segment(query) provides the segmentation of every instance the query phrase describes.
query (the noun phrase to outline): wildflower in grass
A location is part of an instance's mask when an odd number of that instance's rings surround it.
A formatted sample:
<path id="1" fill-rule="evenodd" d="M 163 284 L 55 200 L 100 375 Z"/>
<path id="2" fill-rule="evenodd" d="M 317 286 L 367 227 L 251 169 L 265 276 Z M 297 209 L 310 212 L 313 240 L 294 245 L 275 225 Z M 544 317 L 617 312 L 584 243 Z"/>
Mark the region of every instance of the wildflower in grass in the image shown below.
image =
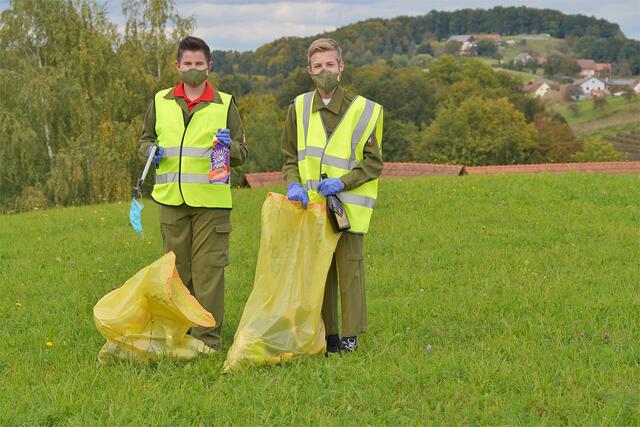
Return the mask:
<path id="1" fill-rule="evenodd" d="M 48 348 L 52 348 L 53 346 L 53 342 L 49 341 L 48 342 L 47 340 L 46 345 Z"/>
<path id="2" fill-rule="evenodd" d="M 609 339 L 609 333 L 605 331 L 604 334 L 604 339 Z"/>
<path id="3" fill-rule="evenodd" d="M 15 307 L 19 309 L 23 307 L 23 305 L 18 301 L 16 301 L 15 305 L 17 306 Z"/>
<path id="4" fill-rule="evenodd" d="M 426 347 L 425 346 L 427 352 L 431 352 L 433 347 L 432 346 L 431 344 L 427 344 Z"/>

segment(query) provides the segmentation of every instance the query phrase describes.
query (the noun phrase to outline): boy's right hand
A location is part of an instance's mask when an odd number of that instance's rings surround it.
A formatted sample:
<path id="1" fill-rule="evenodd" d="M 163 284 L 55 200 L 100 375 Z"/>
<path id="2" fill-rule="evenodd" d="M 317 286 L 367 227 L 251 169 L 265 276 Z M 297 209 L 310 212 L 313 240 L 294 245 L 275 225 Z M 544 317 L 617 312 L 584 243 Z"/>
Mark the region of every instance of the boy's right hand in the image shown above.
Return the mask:
<path id="1" fill-rule="evenodd" d="M 288 186 L 287 199 L 293 201 L 298 201 L 302 203 L 303 208 L 307 209 L 307 205 L 309 201 L 308 193 L 300 183 L 293 183 Z"/>
<path id="2" fill-rule="evenodd" d="M 162 158 L 163 154 L 165 150 L 163 147 L 159 146 L 158 146 L 154 155 L 153 160 L 154 163 L 158 164 Z M 147 154 L 148 156 L 150 152 L 152 147 L 149 147 L 148 152 L 147 150 Z"/>

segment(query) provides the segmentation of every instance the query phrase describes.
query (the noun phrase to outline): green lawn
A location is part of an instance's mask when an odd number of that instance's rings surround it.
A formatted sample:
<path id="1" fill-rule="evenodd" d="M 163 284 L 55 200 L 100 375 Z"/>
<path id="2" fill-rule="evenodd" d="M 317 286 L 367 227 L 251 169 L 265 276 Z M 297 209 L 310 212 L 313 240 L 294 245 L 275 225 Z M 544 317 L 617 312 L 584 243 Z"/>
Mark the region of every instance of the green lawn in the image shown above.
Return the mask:
<path id="1" fill-rule="evenodd" d="M 132 362 L 98 367 L 95 357 L 104 341 L 92 323 L 92 306 L 104 295 L 162 254 L 157 210 L 150 201 L 143 213 L 146 240 L 142 242 L 128 226 L 128 203 L 59 209 L 0 217 L 0 425 L 386 425 L 390 424 L 593 425 L 640 425 L 640 184 L 639 176 L 571 175 L 431 177 L 382 181 L 380 199 L 366 243 L 366 264 L 370 332 L 362 337 L 359 352 L 341 357 L 306 357 L 282 366 L 248 368 L 236 374 L 221 375 L 222 365 L 246 299 L 251 289 L 259 241 L 259 212 L 267 189 L 235 190 L 231 263 L 227 276 L 227 314 L 223 331 L 224 353 L 186 363 L 163 361 L 142 366 Z"/>
<path id="2" fill-rule="evenodd" d="M 597 134 L 602 135 L 615 133 L 619 131 L 634 131 L 640 129 L 640 97 L 637 96 L 628 101 L 622 96 L 611 96 L 606 98 L 608 103 L 602 108 L 598 109 L 594 109 L 592 100 L 585 100 L 574 103 L 578 106 L 577 114 L 572 113 L 568 108 L 568 104 L 555 106 L 555 110 L 564 116 L 568 123 L 576 133 L 582 136 L 587 136 L 591 134 Z M 612 129 L 608 133 L 607 129 Z"/>
<path id="3" fill-rule="evenodd" d="M 514 45 L 506 47 L 503 51 L 503 59 L 507 62 L 511 62 L 518 54 L 533 51 L 538 55 L 547 57 L 552 53 L 560 53 L 564 51 L 567 52 L 566 41 L 563 39 L 551 38 L 530 39 L 526 39 L 526 45 L 519 45 L 518 43 Z M 504 40 L 516 40 L 517 42 L 523 37 L 514 36 L 510 37 L 503 37 Z"/>

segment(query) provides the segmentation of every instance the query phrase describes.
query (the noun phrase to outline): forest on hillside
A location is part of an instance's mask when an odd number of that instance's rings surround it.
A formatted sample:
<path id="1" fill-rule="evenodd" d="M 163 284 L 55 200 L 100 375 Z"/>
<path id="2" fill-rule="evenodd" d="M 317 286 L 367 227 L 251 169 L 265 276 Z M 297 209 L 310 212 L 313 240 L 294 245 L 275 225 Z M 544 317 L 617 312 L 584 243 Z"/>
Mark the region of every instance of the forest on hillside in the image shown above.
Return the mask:
<path id="1" fill-rule="evenodd" d="M 378 59 L 390 60 L 395 55 L 405 55 L 410 58 L 417 54 L 430 52 L 433 42 L 444 40 L 453 35 L 484 33 L 496 33 L 505 36 L 521 34 L 547 34 L 552 37 L 578 39 L 586 37 L 607 41 L 608 53 L 606 58 L 610 63 L 618 60 L 618 52 L 623 48 L 621 60 L 631 56 L 638 59 L 638 69 L 635 73 L 640 74 L 640 43 L 626 38 L 617 24 L 583 15 L 568 15 L 554 10 L 523 7 L 495 7 L 491 9 L 466 9 L 449 12 L 432 11 L 423 16 L 409 17 L 405 16 L 389 19 L 371 19 L 342 27 L 322 34 L 340 41 L 348 59 L 356 66 L 374 62 Z M 305 59 L 306 49 L 315 36 L 309 37 L 285 37 L 263 45 L 255 51 L 240 52 L 234 51 L 214 51 L 221 72 L 237 72 L 272 76 L 294 70 Z M 605 59 L 603 54 L 597 59 Z"/>
<path id="2" fill-rule="evenodd" d="M 4 54 L 0 66 L 0 90 L 7 95 L 0 99 L 0 212 L 128 199 L 142 165 L 136 155 L 136 144 L 141 132 L 143 116 L 154 93 L 179 81 L 174 65 L 177 42 L 194 30 L 194 19 L 180 16 L 171 0 L 125 0 L 122 7 L 127 22 L 122 32 L 109 20 L 103 6 L 91 0 L 16 0 L 0 15 L 0 48 Z M 396 48 L 419 50 L 430 33 L 438 37 L 467 32 L 549 32 L 556 35 L 615 39 L 626 42 L 617 25 L 593 18 L 525 8 L 495 8 L 489 11 L 431 12 L 422 17 L 367 21 L 341 28 L 330 34 L 342 43 L 348 60 L 342 83 L 350 89 L 382 104 L 385 109 L 383 155 L 386 161 L 418 161 L 475 165 L 620 159 L 620 155 L 602 140 L 584 141 L 577 139 L 561 116 L 547 111 L 539 101 L 522 94 L 520 80 L 477 59 L 443 55 L 426 63 L 398 63 L 388 60 L 375 60 L 375 56 L 385 57 Z M 306 47 L 311 38 L 280 39 L 247 54 L 213 52 L 215 66 L 210 78 L 216 88 L 235 95 L 247 133 L 251 151 L 248 162 L 236 171 L 236 184 L 245 172 L 278 170 L 281 166 L 280 139 L 286 108 L 294 96 L 313 87 L 304 67 Z M 231 59 L 236 54 L 243 58 L 253 55 L 246 65 Z"/>

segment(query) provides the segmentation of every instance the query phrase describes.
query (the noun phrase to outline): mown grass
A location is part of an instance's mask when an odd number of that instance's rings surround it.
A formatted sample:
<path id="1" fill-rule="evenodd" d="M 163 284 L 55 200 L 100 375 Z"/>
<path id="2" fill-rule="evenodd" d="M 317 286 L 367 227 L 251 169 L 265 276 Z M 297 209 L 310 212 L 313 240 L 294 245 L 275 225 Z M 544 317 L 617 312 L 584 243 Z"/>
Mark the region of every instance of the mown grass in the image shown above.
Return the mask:
<path id="1" fill-rule="evenodd" d="M 637 122 L 631 122 L 624 124 L 620 125 L 616 125 L 593 131 L 589 131 L 589 130 L 576 134 L 577 137 L 582 138 L 589 138 L 610 136 L 614 136 L 620 133 L 625 134 L 640 133 L 640 121 Z"/>
<path id="2" fill-rule="evenodd" d="M 638 425 L 640 421 L 640 205 L 640 179 L 634 176 L 573 175 L 540 175 L 532 176 L 436 177 L 383 181 L 371 231 L 365 242 L 370 332 L 362 337 L 359 352 L 341 357 L 307 357 L 282 366 L 248 368 L 236 374 L 221 375 L 224 353 L 186 363 L 166 361 L 143 365 L 130 362 L 98 367 L 95 359 L 103 341 L 92 323 L 92 308 L 98 299 L 162 254 L 156 209 L 150 201 L 143 213 L 146 241 L 139 240 L 127 224 L 128 203 L 70 208 L 0 217 L 0 425 L 267 425 L 508 424 Z M 259 211 L 267 189 L 235 190 L 231 263 L 227 275 L 227 314 L 223 331 L 225 353 L 251 289 L 259 240 Z"/>
<path id="3" fill-rule="evenodd" d="M 514 60 L 516 56 L 522 53 L 534 51 L 538 55 L 546 57 L 553 53 L 562 53 L 563 51 L 567 52 L 566 40 L 551 37 L 550 38 L 541 38 L 537 39 L 533 38 L 526 38 L 526 45 L 521 45 L 518 43 L 514 45 L 508 46 L 503 50 L 503 58 L 506 62 L 510 62 Z M 505 40 L 515 40 L 518 42 L 523 38 L 518 36 L 509 36 L 502 38 Z"/>
<path id="4" fill-rule="evenodd" d="M 640 122 L 640 97 L 633 97 L 630 102 L 621 96 L 609 96 L 606 98 L 607 102 L 602 108 L 597 109 L 593 107 L 593 100 L 589 99 L 576 102 L 578 109 L 576 114 L 569 111 L 569 104 L 558 106 L 557 111 L 564 116 L 571 127 L 584 124 L 613 117 L 617 115 L 629 115 L 629 121 L 637 123 Z"/>

